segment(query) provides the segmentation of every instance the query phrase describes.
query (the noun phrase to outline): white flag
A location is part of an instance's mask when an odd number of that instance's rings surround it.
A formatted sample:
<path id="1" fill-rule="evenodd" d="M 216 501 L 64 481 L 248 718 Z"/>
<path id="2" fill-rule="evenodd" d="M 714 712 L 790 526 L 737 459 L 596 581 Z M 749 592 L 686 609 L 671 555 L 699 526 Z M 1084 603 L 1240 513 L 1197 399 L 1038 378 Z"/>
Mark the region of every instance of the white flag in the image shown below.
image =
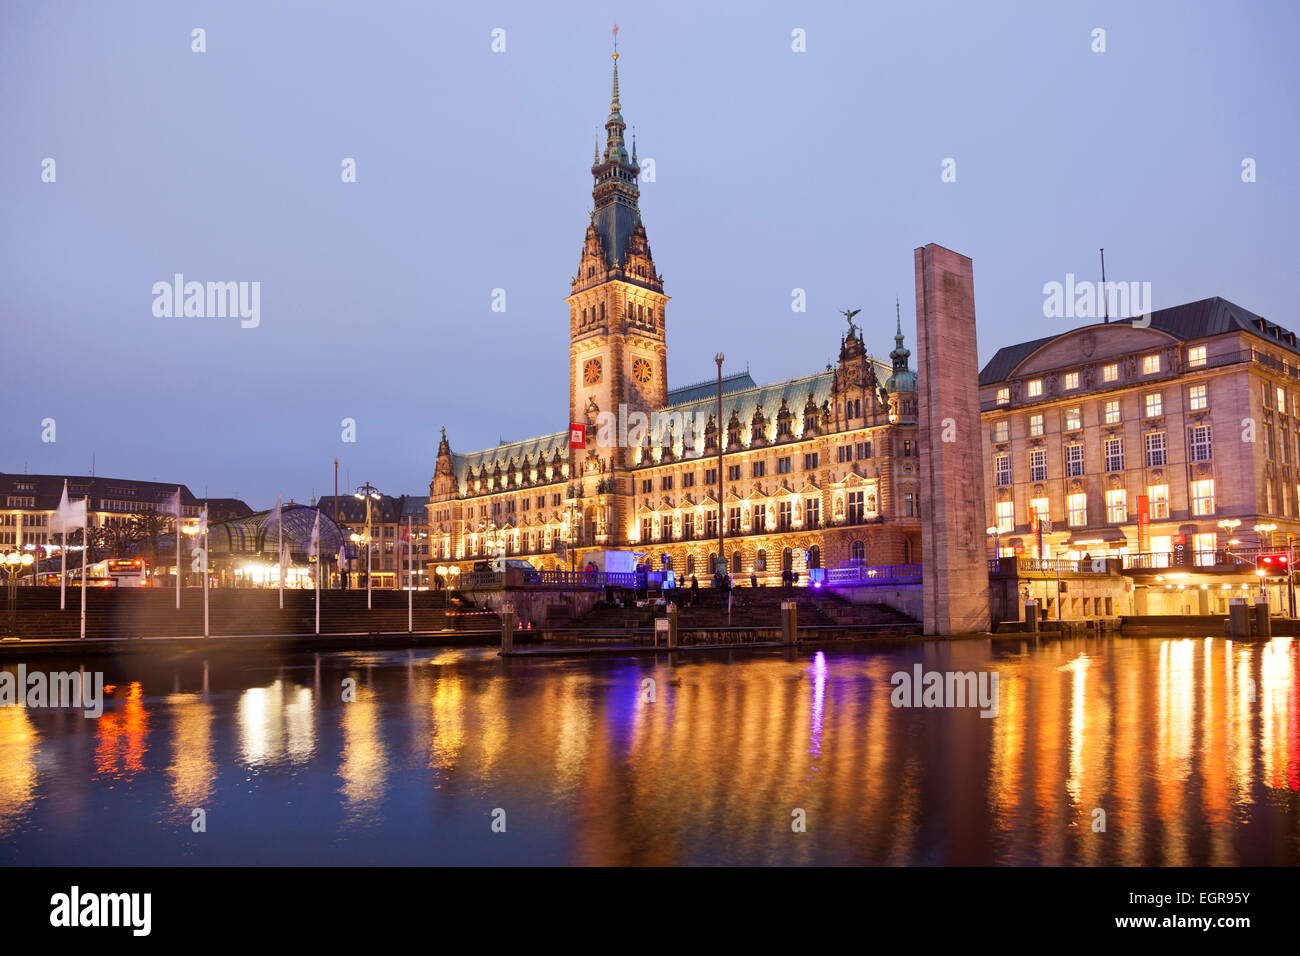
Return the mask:
<path id="1" fill-rule="evenodd" d="M 195 533 L 202 535 L 208 533 L 208 509 L 206 505 L 204 505 L 199 519 L 199 523 Z"/>
<path id="2" fill-rule="evenodd" d="M 320 512 L 318 508 L 309 544 L 309 556 L 315 558 L 319 558 Z"/>
<path id="3" fill-rule="evenodd" d="M 48 525 L 51 533 L 64 533 L 70 529 L 67 519 L 70 509 L 67 486 L 65 482 L 59 504 Z"/>
<path id="4" fill-rule="evenodd" d="M 287 540 L 282 545 L 280 557 L 280 580 L 283 581 L 286 567 L 290 564 L 290 545 Z"/>
<path id="5" fill-rule="evenodd" d="M 282 514 L 282 498 L 277 498 L 277 504 L 275 509 L 268 514 L 265 524 L 265 528 L 267 532 L 277 531 L 281 528 Z"/>
<path id="6" fill-rule="evenodd" d="M 58 508 L 51 518 L 48 526 L 53 533 L 65 533 L 82 528 L 87 519 L 86 498 L 70 503 L 65 486 Z"/>
<path id="7" fill-rule="evenodd" d="M 182 511 L 180 491 L 179 486 L 176 491 L 165 500 L 163 507 L 163 512 L 175 517 L 178 527 L 182 516 Z"/>

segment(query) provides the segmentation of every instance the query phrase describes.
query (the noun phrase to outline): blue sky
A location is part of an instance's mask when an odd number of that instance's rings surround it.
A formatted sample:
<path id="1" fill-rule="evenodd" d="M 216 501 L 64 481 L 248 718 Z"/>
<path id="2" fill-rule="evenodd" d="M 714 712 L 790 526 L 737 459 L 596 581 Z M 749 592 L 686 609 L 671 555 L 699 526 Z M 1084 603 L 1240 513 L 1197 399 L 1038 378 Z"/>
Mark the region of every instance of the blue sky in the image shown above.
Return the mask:
<path id="1" fill-rule="evenodd" d="M 83 474 L 167 480 L 263 506 L 331 492 L 335 456 L 343 484 L 370 481 L 388 493 L 427 493 L 441 424 L 461 452 L 567 427 L 567 296 L 591 204 L 590 156 L 608 110 L 611 20 L 619 22 L 622 110 L 657 178 L 642 185 L 642 214 L 667 293 L 670 386 L 709 378 L 716 350 L 762 383 L 822 369 L 835 351 L 850 306 L 877 355 L 891 349 L 896 295 L 914 349 L 913 248 L 934 241 L 974 258 L 980 361 L 1002 346 L 1078 324 L 1042 317 L 1045 282 L 1098 278 L 1098 247 L 1106 247 L 1107 278 L 1150 282 L 1156 308 L 1218 294 L 1294 329 L 1299 285 L 1296 3 L 654 3 L 611 14 L 609 4 L 254 3 L 43 3 L 9 0 L 0 9 L 0 305 L 6 344 L 0 471 Z M 180 271 L 188 280 L 261 282 L 261 325 L 242 329 L 238 319 L 156 318 L 152 286 Z M 343 158 L 357 160 L 357 183 L 340 182 Z M 793 288 L 807 290 L 807 313 L 791 313 Z M 207 53 L 191 52 L 192 28 L 205 29 Z M 957 182 L 941 182 L 941 162 L 956 159 Z M 1257 182 L 1241 182 L 1243 158 L 1256 160 Z M 490 311 L 495 288 L 506 289 L 507 312 Z M 356 442 L 342 442 L 342 418 L 356 420 Z M 56 182 L 41 182 L 44 158 L 56 160 Z M 1106 52 L 1091 52 L 1095 27 L 1106 30 Z M 505 29 L 506 52 L 492 52 L 492 30 Z M 56 442 L 41 441 L 45 418 L 56 420 Z M 793 30 L 806 32 L 806 52 L 791 51 Z"/>

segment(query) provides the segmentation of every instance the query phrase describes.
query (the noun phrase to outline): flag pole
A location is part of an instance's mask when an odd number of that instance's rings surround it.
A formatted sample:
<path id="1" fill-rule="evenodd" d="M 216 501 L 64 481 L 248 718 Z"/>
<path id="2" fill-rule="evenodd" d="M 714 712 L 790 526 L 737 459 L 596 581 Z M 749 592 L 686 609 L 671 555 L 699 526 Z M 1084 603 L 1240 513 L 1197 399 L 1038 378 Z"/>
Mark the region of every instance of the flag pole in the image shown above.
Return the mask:
<path id="1" fill-rule="evenodd" d="M 80 631 L 80 637 L 83 641 L 86 636 L 86 592 L 87 588 L 86 569 L 86 564 L 88 529 L 88 513 L 89 495 L 84 499 L 83 514 L 83 554 L 81 584 Z"/>
<path id="2" fill-rule="evenodd" d="M 321 581 L 321 574 L 323 566 L 323 562 L 318 540 L 316 551 L 316 572 L 315 576 L 316 580 L 315 611 L 315 634 L 320 635 L 320 603 Z M 317 525 L 319 525 L 319 513 L 317 519 Z"/>
<path id="3" fill-rule="evenodd" d="M 282 497 L 278 497 L 277 502 L 278 550 L 279 566 L 279 607 L 283 611 L 285 566 L 283 543 L 283 524 Z"/>
<path id="4" fill-rule="evenodd" d="M 209 614 L 208 548 L 209 540 L 207 507 L 205 503 L 203 519 L 203 543 L 202 560 L 203 582 L 204 614 L 204 638 L 210 637 Z"/>
<path id="5" fill-rule="evenodd" d="M 67 539 L 67 521 L 66 516 L 61 519 L 60 525 L 62 537 L 60 583 L 60 611 L 66 610 L 66 561 Z M 67 493 L 68 483 L 65 477 L 63 496 L 63 500 L 67 500 Z"/>
<path id="6" fill-rule="evenodd" d="M 411 517 L 412 516 L 408 515 L 407 542 L 407 578 L 408 600 L 408 633 L 413 633 L 413 593 L 412 570 L 412 540 Z"/>
<path id="7" fill-rule="evenodd" d="M 178 485 L 176 495 L 177 504 L 175 518 L 174 534 L 176 539 L 176 576 L 175 601 L 176 609 L 179 610 L 181 605 L 181 520 L 180 488 Z"/>

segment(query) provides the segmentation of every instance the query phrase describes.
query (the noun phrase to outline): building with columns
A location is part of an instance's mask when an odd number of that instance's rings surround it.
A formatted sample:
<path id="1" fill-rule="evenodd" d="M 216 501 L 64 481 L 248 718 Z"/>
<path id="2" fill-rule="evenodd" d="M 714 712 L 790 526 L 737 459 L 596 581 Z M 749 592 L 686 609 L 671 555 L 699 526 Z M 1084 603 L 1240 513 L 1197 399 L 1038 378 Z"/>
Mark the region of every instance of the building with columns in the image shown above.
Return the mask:
<path id="1" fill-rule="evenodd" d="M 1274 610 L 1288 608 L 1289 536 L 1300 535 L 1300 350 L 1295 333 L 1228 301 L 1216 297 L 1153 312 L 1147 325 L 1130 320 L 1096 324 L 999 349 L 980 375 L 988 527 L 995 529 L 999 556 L 1119 558 L 1123 573 L 1135 581 L 1132 613 L 1225 613 L 1227 599 L 1260 591 L 1260 570 Z"/>
<path id="2" fill-rule="evenodd" d="M 468 453 L 454 453 L 444 428 L 429 495 L 430 564 L 458 563 L 465 572 L 495 551 L 526 559 L 543 571 L 584 566 L 584 551 L 612 548 L 645 552 L 657 567 L 667 561 L 681 578 L 695 574 L 707 586 L 718 553 L 720 520 L 727 569 L 736 579 L 778 582 L 786 568 L 806 579 L 808 568 L 912 563 L 921 560 L 916 381 L 897 315 L 895 345 L 887 363 L 869 355 L 851 316 L 836 361 L 823 370 L 760 386 L 747 371 L 683 387 L 669 388 L 667 293 L 655 264 L 640 210 L 636 145 L 626 146 L 615 53 L 605 149 L 593 158 L 593 209 L 569 292 L 569 426 L 551 434 Z"/>

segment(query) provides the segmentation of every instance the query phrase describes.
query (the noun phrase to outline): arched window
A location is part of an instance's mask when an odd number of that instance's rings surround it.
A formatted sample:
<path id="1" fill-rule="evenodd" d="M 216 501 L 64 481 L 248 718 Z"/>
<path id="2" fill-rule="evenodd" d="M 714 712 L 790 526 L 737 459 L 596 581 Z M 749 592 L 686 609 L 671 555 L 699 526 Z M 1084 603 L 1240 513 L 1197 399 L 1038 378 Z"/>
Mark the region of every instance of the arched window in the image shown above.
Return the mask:
<path id="1" fill-rule="evenodd" d="M 813 545 L 808 552 L 808 566 L 811 568 L 821 568 L 820 546 Z"/>
<path id="2" fill-rule="evenodd" d="M 742 570 L 742 552 L 739 550 L 734 550 L 732 556 L 732 574 L 739 574 Z"/>
<path id="3" fill-rule="evenodd" d="M 754 571 L 766 571 L 766 555 L 764 549 L 759 549 L 756 554 L 754 565 Z"/>
<path id="4" fill-rule="evenodd" d="M 718 558 L 715 552 L 710 551 L 708 557 L 708 563 L 706 567 L 706 572 L 711 574 L 716 572 L 718 569 Z"/>
<path id="5" fill-rule="evenodd" d="M 788 547 L 782 550 L 782 571 L 788 571 L 792 570 L 792 550 Z"/>
<path id="6" fill-rule="evenodd" d="M 865 549 L 864 544 L 861 540 L 857 540 L 852 543 L 851 550 L 851 558 L 856 561 L 861 561 L 865 560 Z"/>
<path id="7" fill-rule="evenodd" d="M 689 576 L 695 573 L 695 554 L 688 554 L 686 562 L 686 574 Z"/>

